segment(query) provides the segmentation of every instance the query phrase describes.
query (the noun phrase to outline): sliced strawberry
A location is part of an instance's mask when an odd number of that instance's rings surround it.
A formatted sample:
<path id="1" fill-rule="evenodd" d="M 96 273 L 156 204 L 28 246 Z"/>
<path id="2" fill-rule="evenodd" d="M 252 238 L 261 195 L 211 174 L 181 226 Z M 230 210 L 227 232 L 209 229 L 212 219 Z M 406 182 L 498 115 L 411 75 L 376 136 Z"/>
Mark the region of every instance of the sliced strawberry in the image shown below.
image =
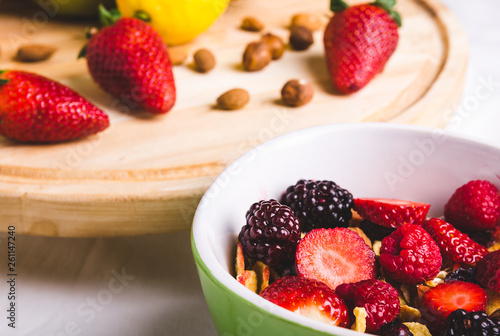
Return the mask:
<path id="1" fill-rule="evenodd" d="M 461 232 L 449 223 L 443 220 L 436 218 L 431 218 L 422 225 L 424 228 L 436 242 L 444 259 L 451 262 L 469 265 L 475 265 L 477 261 L 481 260 L 489 251 L 483 246 L 474 241 L 467 235 Z"/>
<path id="2" fill-rule="evenodd" d="M 354 210 L 364 219 L 380 225 L 393 228 L 397 228 L 407 223 L 421 225 L 426 218 L 430 205 L 425 203 L 420 203 L 402 200 L 375 198 L 358 198 L 354 200 Z"/>
<path id="3" fill-rule="evenodd" d="M 345 283 L 357 282 L 363 280 L 376 278 L 375 257 L 374 252 L 357 233 L 346 228 L 337 227 L 339 228 L 327 229 L 322 228 L 312 230 L 305 235 L 299 242 L 296 253 L 296 268 L 299 275 L 304 277 L 321 281 L 334 289 L 340 284 Z"/>
<path id="4" fill-rule="evenodd" d="M 431 330 L 439 330 L 443 325 L 446 319 L 450 313 L 458 309 L 463 309 L 468 312 L 479 311 L 485 311 L 486 307 L 487 297 L 486 291 L 477 284 L 456 280 L 442 283 L 428 290 L 424 295 L 421 305 L 421 310 L 422 317 Z"/>
<path id="5" fill-rule="evenodd" d="M 297 276 L 285 276 L 277 280 L 263 290 L 260 294 L 262 297 L 284 308 L 304 316 L 333 325 L 344 327 L 350 327 L 347 307 L 342 299 L 329 287 L 322 282 Z"/>

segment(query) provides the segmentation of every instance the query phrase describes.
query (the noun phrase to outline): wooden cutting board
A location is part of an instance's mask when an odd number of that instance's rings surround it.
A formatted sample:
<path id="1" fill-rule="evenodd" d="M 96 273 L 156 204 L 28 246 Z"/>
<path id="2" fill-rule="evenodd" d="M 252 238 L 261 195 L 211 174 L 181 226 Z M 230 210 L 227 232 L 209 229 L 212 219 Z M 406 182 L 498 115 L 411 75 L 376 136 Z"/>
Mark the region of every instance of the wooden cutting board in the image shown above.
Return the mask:
<path id="1" fill-rule="evenodd" d="M 174 108 L 168 115 L 151 117 L 143 113 L 122 113 L 115 99 L 102 91 L 93 83 L 87 71 L 85 60 L 77 60 L 76 55 L 85 42 L 83 30 L 90 24 L 59 21 L 40 9 L 5 0 L 1 4 L 0 65 L 2 69 L 24 69 L 42 74 L 70 86 L 109 113 L 112 126 L 103 133 L 78 141 L 53 145 L 22 145 L 0 138 L 0 216 L 1 230 L 6 232 L 9 225 L 15 225 L 18 233 L 52 236 L 109 236 L 151 234 L 189 229 L 194 212 L 200 198 L 219 173 L 233 160 L 256 145 L 286 132 L 322 124 L 376 121 L 415 124 L 436 127 L 443 127 L 452 115 L 459 101 L 464 80 L 468 54 L 467 39 L 460 25 L 448 9 L 435 0 L 398 0 L 397 7 L 403 19 L 398 48 L 382 73 L 360 92 L 350 96 L 341 96 L 334 93 L 325 68 L 321 31 L 315 32 L 315 42 L 309 50 L 302 52 L 287 50 L 281 60 L 273 62 L 262 71 L 249 73 L 242 70 L 241 57 L 246 44 L 259 38 L 259 34 L 242 31 L 238 27 L 244 15 L 254 15 L 266 24 L 266 29 L 288 40 L 287 27 L 293 14 L 307 12 L 321 15 L 327 21 L 329 0 L 233 0 L 225 14 L 204 34 L 192 43 L 181 47 L 190 55 L 199 47 L 212 49 L 217 59 L 217 67 L 208 74 L 200 74 L 193 70 L 189 56 L 185 64 L 174 68 L 178 97 Z M 281 87 L 290 78 L 303 78 L 312 82 L 315 89 L 314 101 L 301 108 L 287 108 L 279 100 Z M 34 64 L 21 64 L 12 59 L 20 43 L 49 43 L 59 48 L 50 60 Z M 252 99 L 243 110 L 231 112 L 217 110 L 213 104 L 220 94 L 237 86 L 249 91 Z"/>

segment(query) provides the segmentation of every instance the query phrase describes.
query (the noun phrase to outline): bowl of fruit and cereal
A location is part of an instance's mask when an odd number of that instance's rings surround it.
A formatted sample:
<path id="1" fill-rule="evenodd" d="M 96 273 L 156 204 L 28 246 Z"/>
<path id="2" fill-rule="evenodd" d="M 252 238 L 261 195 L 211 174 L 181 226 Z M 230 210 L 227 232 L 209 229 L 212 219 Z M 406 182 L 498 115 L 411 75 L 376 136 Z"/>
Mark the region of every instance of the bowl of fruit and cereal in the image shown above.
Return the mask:
<path id="1" fill-rule="evenodd" d="M 500 232 L 498 228 L 500 212 L 500 148 L 443 131 L 413 126 L 376 123 L 356 123 L 319 126 L 290 133 L 271 140 L 251 150 L 228 166 L 205 193 L 196 212 L 192 229 L 192 249 L 204 295 L 215 326 L 220 335 L 357 335 L 366 334 L 389 335 L 500 335 L 500 250 Z"/>

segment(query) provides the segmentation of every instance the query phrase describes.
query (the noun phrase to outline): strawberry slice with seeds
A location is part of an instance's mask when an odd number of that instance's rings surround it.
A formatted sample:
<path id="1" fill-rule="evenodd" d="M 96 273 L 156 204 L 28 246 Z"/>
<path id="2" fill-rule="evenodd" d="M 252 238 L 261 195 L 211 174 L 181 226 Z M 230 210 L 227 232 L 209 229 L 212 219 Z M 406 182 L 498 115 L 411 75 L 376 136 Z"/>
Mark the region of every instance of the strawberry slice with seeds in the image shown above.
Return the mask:
<path id="1" fill-rule="evenodd" d="M 407 223 L 420 225 L 425 221 L 430 205 L 425 203 L 421 203 L 402 200 L 377 198 L 358 198 L 354 200 L 354 210 L 364 219 L 380 225 L 393 228 L 397 228 Z"/>
<path id="2" fill-rule="evenodd" d="M 485 311 L 486 307 L 487 297 L 486 291 L 478 285 L 460 280 L 456 280 L 439 284 L 425 292 L 421 305 L 421 311 L 422 317 L 431 330 L 436 331 L 443 327 L 445 321 L 450 313 L 458 309 L 463 309 L 468 312 Z"/>
<path id="3" fill-rule="evenodd" d="M 297 276 L 285 276 L 277 280 L 263 290 L 260 294 L 262 297 L 284 308 L 306 317 L 333 325 L 344 327 L 350 326 L 349 322 L 348 309 L 344 302 L 332 289 L 322 282 Z"/>
<path id="4" fill-rule="evenodd" d="M 375 257 L 375 253 L 365 242 L 361 236 L 355 232 L 346 228 L 339 227 L 332 229 L 326 229 L 322 228 L 312 230 L 305 235 L 298 243 L 296 254 L 296 267 L 298 275 L 308 278 L 322 281 L 333 289 L 343 283 L 349 283 L 376 278 Z"/>

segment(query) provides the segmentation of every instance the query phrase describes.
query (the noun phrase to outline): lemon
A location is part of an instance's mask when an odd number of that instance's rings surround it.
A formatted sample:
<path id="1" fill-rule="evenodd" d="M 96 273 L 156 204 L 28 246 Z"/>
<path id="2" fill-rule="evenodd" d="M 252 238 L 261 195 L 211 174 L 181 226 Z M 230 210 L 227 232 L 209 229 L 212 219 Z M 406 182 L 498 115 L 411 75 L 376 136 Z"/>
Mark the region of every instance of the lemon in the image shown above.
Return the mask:
<path id="1" fill-rule="evenodd" d="M 124 17 L 134 16 L 138 12 L 144 13 L 148 16 L 150 24 L 156 29 L 163 39 L 169 45 L 176 45 L 186 43 L 190 41 L 210 27 L 213 22 L 224 12 L 230 0 L 116 0 L 118 9 Z"/>

